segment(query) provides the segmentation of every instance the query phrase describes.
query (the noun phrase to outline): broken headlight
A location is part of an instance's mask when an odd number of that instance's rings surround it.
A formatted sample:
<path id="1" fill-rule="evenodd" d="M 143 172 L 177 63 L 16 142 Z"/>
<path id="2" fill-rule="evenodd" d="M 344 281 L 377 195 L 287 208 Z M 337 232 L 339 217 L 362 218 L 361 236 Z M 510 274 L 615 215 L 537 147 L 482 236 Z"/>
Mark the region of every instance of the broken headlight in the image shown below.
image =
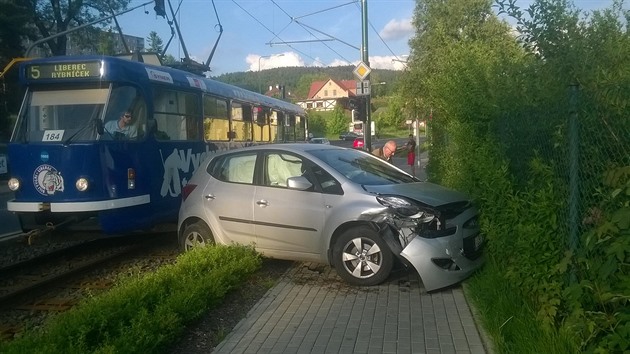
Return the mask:
<path id="1" fill-rule="evenodd" d="M 390 195 L 377 196 L 377 202 L 393 211 L 398 217 L 414 219 L 417 222 L 424 223 L 433 220 L 435 217 L 434 213 L 422 208 L 416 203 L 409 200 L 403 197 Z"/>

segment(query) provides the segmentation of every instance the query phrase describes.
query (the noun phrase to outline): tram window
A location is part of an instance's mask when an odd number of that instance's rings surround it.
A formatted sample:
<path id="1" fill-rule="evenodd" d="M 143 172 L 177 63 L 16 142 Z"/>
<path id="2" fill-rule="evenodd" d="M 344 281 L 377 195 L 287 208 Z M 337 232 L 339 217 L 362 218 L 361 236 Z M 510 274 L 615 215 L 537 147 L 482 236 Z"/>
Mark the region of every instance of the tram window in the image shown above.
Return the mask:
<path id="1" fill-rule="evenodd" d="M 107 112 L 105 116 L 105 125 L 107 126 L 108 122 L 113 121 L 118 121 L 123 114 L 130 112 L 132 117 L 130 123 L 133 128 L 132 131 L 135 132 L 131 135 L 123 136 L 114 132 L 109 132 L 103 135 L 103 139 L 119 138 L 130 139 L 134 140 L 143 137 L 146 130 L 146 123 L 147 115 L 146 102 L 142 95 L 135 87 L 124 85 L 122 86 L 114 87 L 110 96 Z"/>
<path id="2" fill-rule="evenodd" d="M 204 138 L 209 141 L 216 141 L 227 140 L 229 129 L 228 106 L 227 101 L 222 99 L 206 95 L 204 98 Z"/>
<path id="3" fill-rule="evenodd" d="M 255 124 L 254 129 L 254 141 L 264 142 L 268 142 L 272 141 L 271 122 L 271 110 L 267 108 L 256 107 L 254 109 L 256 126 Z"/>
<path id="4" fill-rule="evenodd" d="M 154 91 L 154 118 L 157 124 L 156 138 L 159 140 L 198 140 L 200 137 L 200 128 L 198 124 L 198 118 L 200 115 L 200 108 L 198 95 L 194 93 L 156 88 Z"/>
<path id="5" fill-rule="evenodd" d="M 239 141 L 251 141 L 253 137 L 252 136 L 252 106 L 246 104 L 242 104 L 238 102 L 232 102 L 231 108 L 232 126 L 232 132 L 234 132 L 236 136 L 234 140 Z"/>
<path id="6" fill-rule="evenodd" d="M 278 112 L 273 110 L 270 114 L 269 123 L 270 121 L 270 136 L 269 141 L 276 141 L 277 137 L 278 129 Z"/>
<path id="7" fill-rule="evenodd" d="M 50 142 L 66 140 L 70 137 L 75 141 L 84 141 L 95 140 L 97 136 L 95 129 L 88 129 L 93 119 L 101 119 L 102 114 L 109 91 L 108 89 L 68 89 L 66 90 L 40 91 L 31 91 L 27 97 L 26 103 L 20 118 L 23 122 L 16 132 L 15 139 L 30 141 L 46 141 Z"/>

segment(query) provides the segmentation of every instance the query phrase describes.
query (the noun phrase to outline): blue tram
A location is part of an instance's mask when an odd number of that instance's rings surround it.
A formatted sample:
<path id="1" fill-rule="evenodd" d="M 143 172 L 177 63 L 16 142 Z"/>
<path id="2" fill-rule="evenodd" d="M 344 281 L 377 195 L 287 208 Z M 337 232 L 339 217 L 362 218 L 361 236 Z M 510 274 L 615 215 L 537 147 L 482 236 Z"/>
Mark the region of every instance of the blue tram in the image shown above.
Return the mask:
<path id="1" fill-rule="evenodd" d="M 20 79 L 27 89 L 8 147 L 10 170 L 9 188 L 15 192 L 15 198 L 7 203 L 8 210 L 17 213 L 24 231 L 45 229 L 62 225 L 74 230 L 97 230 L 109 235 L 137 231 L 164 230 L 166 225 L 175 226 L 183 187 L 204 158 L 218 151 L 254 144 L 305 140 L 308 129 L 304 110 L 296 105 L 180 70 L 116 57 L 91 56 L 33 59 L 20 66 Z"/>

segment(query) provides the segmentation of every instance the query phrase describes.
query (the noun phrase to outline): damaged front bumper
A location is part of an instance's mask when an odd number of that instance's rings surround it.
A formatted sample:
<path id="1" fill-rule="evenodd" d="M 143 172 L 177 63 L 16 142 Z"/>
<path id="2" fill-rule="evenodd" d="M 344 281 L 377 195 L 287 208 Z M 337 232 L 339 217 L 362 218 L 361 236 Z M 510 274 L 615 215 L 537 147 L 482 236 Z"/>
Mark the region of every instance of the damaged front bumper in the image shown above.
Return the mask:
<path id="1" fill-rule="evenodd" d="M 434 229 L 422 229 L 419 220 L 387 218 L 387 221 L 381 220 L 383 226 L 380 230 L 381 237 L 386 241 L 393 253 L 399 257 L 405 264 L 413 266 L 418 273 L 427 291 L 432 291 L 456 284 L 468 277 L 484 264 L 483 249 L 484 239 L 480 232 L 477 218 L 478 214 L 476 208 L 470 207 L 440 224 Z"/>

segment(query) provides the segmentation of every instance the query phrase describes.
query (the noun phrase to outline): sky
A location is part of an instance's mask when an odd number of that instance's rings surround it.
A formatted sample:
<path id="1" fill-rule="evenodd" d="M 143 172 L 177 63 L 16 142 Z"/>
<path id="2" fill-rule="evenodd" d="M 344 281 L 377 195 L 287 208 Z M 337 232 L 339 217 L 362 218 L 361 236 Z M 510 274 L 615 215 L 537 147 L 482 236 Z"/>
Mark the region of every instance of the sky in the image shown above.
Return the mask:
<path id="1" fill-rule="evenodd" d="M 362 27 L 361 0 L 215 0 L 216 14 L 211 0 L 175 0 L 171 0 L 184 42 L 183 47 L 175 34 L 166 52 L 177 58 L 184 57 L 184 47 L 192 59 L 202 63 L 206 63 L 219 35 L 219 22 L 224 30 L 210 64 L 211 76 L 234 72 L 257 71 L 279 67 L 356 65 L 361 61 Z M 369 66 L 373 68 L 402 70 L 409 51 L 408 41 L 415 33 L 411 22 L 416 0 L 366 0 L 368 23 L 367 27 Z M 166 19 L 156 15 L 151 4 L 117 17 L 124 34 L 147 38 L 151 31 L 156 31 L 166 45 L 171 37 L 171 28 Z M 601 9 L 610 6 L 613 0 L 574 0 L 576 7 L 585 10 Z M 129 8 L 148 2 L 143 0 L 131 0 Z M 517 4 L 524 9 L 532 0 L 517 0 Z M 167 3 L 167 15 L 172 17 Z"/>

